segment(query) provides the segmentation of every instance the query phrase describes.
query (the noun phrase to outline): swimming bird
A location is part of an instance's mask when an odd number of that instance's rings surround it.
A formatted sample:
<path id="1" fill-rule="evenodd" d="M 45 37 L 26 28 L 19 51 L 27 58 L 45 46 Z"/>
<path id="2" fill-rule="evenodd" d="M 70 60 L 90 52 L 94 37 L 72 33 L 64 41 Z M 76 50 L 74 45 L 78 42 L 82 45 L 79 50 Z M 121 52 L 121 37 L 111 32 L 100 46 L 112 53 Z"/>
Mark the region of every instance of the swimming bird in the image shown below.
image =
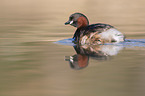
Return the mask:
<path id="1" fill-rule="evenodd" d="M 84 14 L 80 13 L 75 13 L 71 15 L 70 15 L 69 19 L 65 24 L 65 25 L 69 25 L 68 24 L 73 26 L 77 28 L 73 37 L 75 43 L 78 44 L 85 45 L 83 44 L 95 45 L 99 44 L 110 43 L 114 42 L 116 43 L 123 42 L 125 40 L 125 36 L 119 31 L 114 27 L 111 25 L 102 23 L 98 23 L 89 25 L 89 21 L 87 17 Z"/>

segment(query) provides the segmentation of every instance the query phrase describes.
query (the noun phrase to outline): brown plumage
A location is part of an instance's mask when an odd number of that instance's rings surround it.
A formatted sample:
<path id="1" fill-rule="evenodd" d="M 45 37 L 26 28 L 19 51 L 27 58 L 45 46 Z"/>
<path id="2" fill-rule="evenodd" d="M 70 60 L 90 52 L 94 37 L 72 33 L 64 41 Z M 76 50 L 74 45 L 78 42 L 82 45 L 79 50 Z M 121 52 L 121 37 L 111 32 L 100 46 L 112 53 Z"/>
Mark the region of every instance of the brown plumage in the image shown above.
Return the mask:
<path id="1" fill-rule="evenodd" d="M 65 24 L 65 25 L 69 24 L 75 27 L 77 27 L 77 29 L 73 37 L 74 38 L 74 42 L 78 44 L 84 45 L 85 44 L 92 44 L 90 45 L 103 44 L 109 42 L 109 43 L 114 42 L 119 42 L 124 41 L 124 35 L 112 26 L 108 24 L 99 23 L 95 24 L 93 24 L 89 25 L 89 22 L 86 16 L 80 13 L 76 13 L 72 14 L 69 18 L 69 19 Z"/>

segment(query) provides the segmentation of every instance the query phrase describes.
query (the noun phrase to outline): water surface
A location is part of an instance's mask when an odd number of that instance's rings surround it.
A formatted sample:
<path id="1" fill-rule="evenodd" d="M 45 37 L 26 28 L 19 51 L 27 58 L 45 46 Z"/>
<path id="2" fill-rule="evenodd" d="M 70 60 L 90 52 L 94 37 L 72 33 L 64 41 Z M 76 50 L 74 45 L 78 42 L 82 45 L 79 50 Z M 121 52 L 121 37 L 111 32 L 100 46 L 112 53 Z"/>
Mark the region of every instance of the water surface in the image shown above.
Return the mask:
<path id="1" fill-rule="evenodd" d="M 143 0 L 135 0 L 131 1 L 121 0 L 122 1 L 114 0 L 107 1 L 105 0 L 73 0 L 73 2 L 68 0 L 12 0 L 14 1 L 6 0 L 2 0 L 0 4 L 1 8 L 0 9 L 1 13 L 0 20 L 0 84 L 0 96 L 98 96 L 144 96 L 145 92 L 145 49 L 144 45 L 145 33 L 145 5 L 144 7 L 145 1 Z M 103 48 L 115 48 L 111 51 L 103 51 L 105 52 L 109 52 L 105 54 L 111 54 L 107 58 L 101 60 L 94 57 L 89 57 L 87 66 L 78 70 L 73 69 L 68 61 L 70 57 L 76 54 L 74 47 L 69 43 L 71 45 L 59 44 L 54 43 L 54 42 L 65 39 L 72 38 L 75 28 L 69 26 L 65 26 L 64 23 L 68 20 L 68 16 L 75 12 L 80 12 L 84 13 L 89 17 L 90 23 L 94 23 L 99 22 L 104 23 L 104 22 L 112 25 L 125 34 L 128 40 L 132 40 L 134 42 L 125 43 L 124 42 L 123 47 L 100 47 L 104 50 Z M 135 42 L 135 41 L 143 40 L 143 42 Z M 98 47 L 92 47 L 97 50 Z M 118 51 L 113 51 L 115 49 Z"/>

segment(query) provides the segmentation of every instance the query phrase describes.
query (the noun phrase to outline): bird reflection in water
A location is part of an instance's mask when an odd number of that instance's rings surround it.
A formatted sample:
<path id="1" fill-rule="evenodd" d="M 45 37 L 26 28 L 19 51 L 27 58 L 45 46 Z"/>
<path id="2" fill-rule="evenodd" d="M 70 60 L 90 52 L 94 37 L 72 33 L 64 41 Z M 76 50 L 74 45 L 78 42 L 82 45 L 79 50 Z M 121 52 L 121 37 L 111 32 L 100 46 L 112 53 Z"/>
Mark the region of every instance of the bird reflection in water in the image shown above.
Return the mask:
<path id="1" fill-rule="evenodd" d="M 87 67 L 89 63 L 89 58 L 91 58 L 97 60 L 107 60 L 112 56 L 113 56 L 117 55 L 119 51 L 123 49 L 123 46 L 111 45 L 86 45 L 82 46 L 78 45 L 75 45 L 74 48 L 76 52 L 76 54 L 72 56 L 65 56 L 65 61 L 69 61 L 70 65 L 70 66 L 72 69 L 76 69 L 77 70 L 82 69 Z"/>

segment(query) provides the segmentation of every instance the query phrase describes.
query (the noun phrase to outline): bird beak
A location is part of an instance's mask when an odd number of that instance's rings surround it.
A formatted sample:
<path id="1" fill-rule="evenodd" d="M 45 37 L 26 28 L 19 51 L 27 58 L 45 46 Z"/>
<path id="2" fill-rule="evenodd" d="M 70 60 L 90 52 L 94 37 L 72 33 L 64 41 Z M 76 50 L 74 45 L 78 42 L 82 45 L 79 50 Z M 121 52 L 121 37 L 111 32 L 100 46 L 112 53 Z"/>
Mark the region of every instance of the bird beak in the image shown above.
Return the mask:
<path id="1" fill-rule="evenodd" d="M 65 22 L 65 26 L 66 25 L 70 24 L 70 21 L 66 21 L 68 22 Z"/>
<path id="2" fill-rule="evenodd" d="M 67 21 L 65 24 L 65 25 L 72 24 L 74 22 L 72 21 Z"/>

